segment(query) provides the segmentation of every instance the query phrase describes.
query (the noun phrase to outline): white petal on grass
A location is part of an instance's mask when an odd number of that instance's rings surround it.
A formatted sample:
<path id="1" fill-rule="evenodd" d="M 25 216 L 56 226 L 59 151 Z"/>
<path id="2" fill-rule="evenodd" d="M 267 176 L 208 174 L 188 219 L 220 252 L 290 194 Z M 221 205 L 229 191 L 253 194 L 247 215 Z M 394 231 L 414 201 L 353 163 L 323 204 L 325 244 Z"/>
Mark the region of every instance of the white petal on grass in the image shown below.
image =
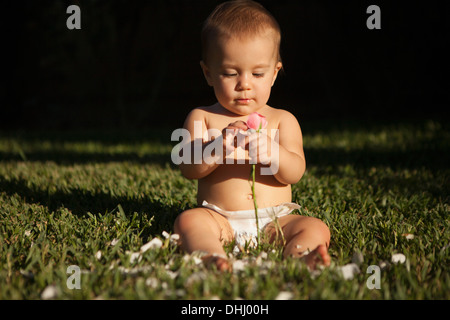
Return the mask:
<path id="1" fill-rule="evenodd" d="M 380 269 L 383 270 L 389 267 L 390 266 L 389 262 L 383 260 L 383 262 L 382 260 L 379 264 Z"/>
<path id="2" fill-rule="evenodd" d="M 164 268 L 167 270 L 173 269 L 172 268 L 176 262 L 177 260 L 177 258 L 173 257 L 169 259 L 168 263 L 164 265 Z"/>
<path id="3" fill-rule="evenodd" d="M 204 281 L 207 277 L 207 275 L 205 272 L 201 271 L 200 271 L 192 274 L 188 277 L 185 283 L 188 286 L 190 286 L 195 283 Z"/>
<path id="4" fill-rule="evenodd" d="M 30 271 L 26 271 L 22 269 L 20 269 L 20 274 L 22 274 L 25 278 L 32 279 L 34 278 L 34 274 Z"/>
<path id="5" fill-rule="evenodd" d="M 132 268 L 126 268 L 122 266 L 120 266 L 117 268 L 122 274 L 127 275 L 131 275 L 133 276 L 142 273 L 150 272 L 152 269 L 152 267 L 150 266 L 140 266 Z"/>
<path id="6" fill-rule="evenodd" d="M 275 298 L 275 300 L 292 300 L 294 298 L 294 294 L 291 292 L 285 291 L 281 291 Z"/>
<path id="7" fill-rule="evenodd" d="M 174 279 L 178 276 L 178 272 L 175 272 L 170 270 L 166 270 L 166 274 L 173 280 Z"/>
<path id="8" fill-rule="evenodd" d="M 172 244 L 178 244 L 178 241 L 180 237 L 179 234 L 173 234 L 171 236 L 168 232 L 164 231 L 163 230 L 162 234 L 165 239 L 169 239 L 169 242 Z"/>
<path id="9" fill-rule="evenodd" d="M 199 258 L 195 256 L 193 257 L 192 258 L 192 259 L 196 265 L 198 265 L 202 263 L 203 261 Z"/>
<path id="10" fill-rule="evenodd" d="M 360 270 L 357 264 L 353 263 L 350 263 L 339 268 L 340 271 L 342 275 L 345 280 L 349 280 L 353 279 L 354 275 L 360 273 Z"/>
<path id="11" fill-rule="evenodd" d="M 198 257 L 194 255 L 186 254 L 183 257 L 183 261 L 186 262 L 193 261 L 195 265 L 198 265 L 202 263 L 202 260 Z"/>
<path id="12" fill-rule="evenodd" d="M 142 256 L 141 252 L 132 252 L 130 255 L 130 263 L 140 262 L 142 260 Z"/>
<path id="13" fill-rule="evenodd" d="M 54 285 L 50 285 L 46 287 L 41 294 L 41 299 L 45 300 L 49 300 L 57 298 L 59 294 L 59 289 Z"/>
<path id="14" fill-rule="evenodd" d="M 267 261 L 262 261 L 260 266 L 262 270 L 263 269 L 269 270 L 275 267 L 276 266 L 276 262 L 272 260 L 265 260 Z"/>
<path id="15" fill-rule="evenodd" d="M 119 241 L 119 239 L 114 238 L 111 242 L 111 246 L 115 246 Z"/>
<path id="16" fill-rule="evenodd" d="M 174 244 L 177 244 L 180 238 L 179 234 L 172 234 L 170 237 L 170 242 Z"/>
<path id="17" fill-rule="evenodd" d="M 243 271 L 245 268 L 245 262 L 242 260 L 237 260 L 233 262 L 233 271 Z"/>
<path id="18" fill-rule="evenodd" d="M 312 279 L 316 279 L 317 277 L 321 275 L 322 271 L 320 268 L 316 268 L 318 269 L 310 270 L 309 269 L 309 273 Z"/>
<path id="19" fill-rule="evenodd" d="M 263 260 L 266 260 L 268 256 L 267 252 L 264 252 L 264 251 L 260 253 L 257 257 L 255 261 L 256 265 L 258 266 L 262 266 Z"/>
<path id="20" fill-rule="evenodd" d="M 164 237 L 164 238 L 168 239 L 170 236 L 168 232 L 164 231 L 163 230 L 162 234 Z"/>
<path id="21" fill-rule="evenodd" d="M 404 254 L 398 253 L 397 254 L 393 254 L 391 258 L 391 262 L 395 264 L 399 263 L 401 264 L 405 263 L 406 259 L 406 256 Z"/>
<path id="22" fill-rule="evenodd" d="M 99 260 L 101 259 L 102 255 L 102 254 L 101 250 L 98 250 L 95 255 L 96 259 Z"/>
<path id="23" fill-rule="evenodd" d="M 186 295 L 186 291 L 183 289 L 177 289 L 175 292 L 176 296 L 180 298 L 185 296 Z"/>
<path id="24" fill-rule="evenodd" d="M 140 252 L 145 252 L 150 249 L 158 249 L 162 247 L 163 243 L 160 239 L 155 237 L 149 242 L 142 246 L 141 245 Z"/>
<path id="25" fill-rule="evenodd" d="M 413 240 L 415 236 L 413 236 L 415 235 L 410 233 L 406 233 L 402 235 L 408 240 Z"/>
<path id="26" fill-rule="evenodd" d="M 156 289 L 159 285 L 159 280 L 153 277 L 151 277 L 146 279 L 145 284 L 149 287 L 153 289 Z"/>

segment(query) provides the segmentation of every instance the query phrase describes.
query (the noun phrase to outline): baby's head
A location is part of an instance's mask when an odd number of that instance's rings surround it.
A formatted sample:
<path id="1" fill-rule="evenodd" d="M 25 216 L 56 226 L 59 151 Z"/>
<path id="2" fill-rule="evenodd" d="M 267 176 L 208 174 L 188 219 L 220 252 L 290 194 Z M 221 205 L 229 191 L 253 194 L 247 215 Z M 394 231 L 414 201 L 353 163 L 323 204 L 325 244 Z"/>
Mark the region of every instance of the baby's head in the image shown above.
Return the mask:
<path id="1" fill-rule="evenodd" d="M 271 88 L 281 67 L 280 46 L 281 35 L 279 25 L 275 19 L 261 4 L 248 0 L 235 0 L 221 3 L 210 15 L 205 22 L 202 31 L 202 60 L 201 65 L 208 84 L 214 88 L 216 96 L 220 104 L 230 111 L 240 115 L 245 115 L 258 110 L 267 104 L 270 94 Z"/>
<path id="2" fill-rule="evenodd" d="M 202 46 L 202 60 L 207 63 L 211 48 L 217 45 L 217 41 L 236 38 L 241 39 L 250 38 L 260 36 L 272 38 L 276 49 L 277 61 L 281 62 L 280 50 L 281 34 L 279 25 L 275 18 L 259 3 L 249 0 L 233 0 L 221 4 L 217 6 L 204 23 L 201 36 Z"/>

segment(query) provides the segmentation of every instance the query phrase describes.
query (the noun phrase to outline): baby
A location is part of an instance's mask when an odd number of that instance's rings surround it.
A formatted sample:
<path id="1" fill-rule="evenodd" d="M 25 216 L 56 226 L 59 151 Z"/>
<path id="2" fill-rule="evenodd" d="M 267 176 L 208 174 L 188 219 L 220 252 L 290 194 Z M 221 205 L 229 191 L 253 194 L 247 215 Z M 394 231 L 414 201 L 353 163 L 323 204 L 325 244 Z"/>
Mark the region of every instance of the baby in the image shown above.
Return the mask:
<path id="1" fill-rule="evenodd" d="M 330 235 L 328 227 L 319 219 L 289 213 L 300 207 L 292 202 L 291 185 L 298 182 L 305 171 L 305 161 L 301 130 L 297 120 L 291 113 L 267 105 L 272 87 L 282 66 L 279 50 L 281 37 L 279 25 L 270 13 L 258 3 L 246 0 L 223 2 L 212 12 L 205 22 L 202 32 L 202 60 L 200 64 L 207 82 L 214 90 L 217 101 L 214 105 L 193 109 L 187 117 L 184 127 L 190 134 L 191 139 L 188 143 L 192 151 L 189 160 L 180 164 L 181 173 L 188 179 L 198 179 L 198 207 L 182 212 L 175 221 L 174 230 L 180 235 L 181 247 L 188 252 L 200 251 L 205 253 L 204 262 L 215 265 L 219 270 L 231 269 L 223 245 L 234 240 L 241 247 L 255 242 L 258 231 L 269 241 L 284 244 L 283 255 L 302 258 L 311 270 L 319 264 L 330 265 L 328 250 Z M 259 133 L 249 130 L 248 117 L 256 112 L 265 118 L 267 127 Z M 256 163 L 255 178 L 255 197 L 258 209 L 259 224 L 256 223 L 254 202 L 250 179 L 252 163 Z M 219 143 L 221 152 L 210 152 L 212 157 L 197 157 L 206 154 L 214 147 L 216 151 Z M 209 134 L 215 130 L 216 136 Z"/>

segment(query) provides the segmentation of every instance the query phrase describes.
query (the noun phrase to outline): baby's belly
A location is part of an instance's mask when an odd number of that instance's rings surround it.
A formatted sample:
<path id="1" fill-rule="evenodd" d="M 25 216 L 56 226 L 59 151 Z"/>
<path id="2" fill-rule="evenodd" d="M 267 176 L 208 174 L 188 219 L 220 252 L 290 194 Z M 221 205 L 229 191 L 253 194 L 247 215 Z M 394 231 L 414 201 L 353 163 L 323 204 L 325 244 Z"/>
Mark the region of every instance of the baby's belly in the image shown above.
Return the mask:
<path id="1" fill-rule="evenodd" d="M 224 210 L 231 211 L 245 210 L 254 209 L 254 205 L 250 178 L 251 166 L 247 165 L 227 165 L 227 167 L 220 167 L 208 176 L 198 181 L 198 194 L 197 199 L 200 206 L 205 199 L 209 203 L 216 205 Z M 280 183 L 272 176 L 263 176 L 257 175 L 257 182 L 255 185 L 255 197 L 259 208 L 272 207 L 280 204 L 284 202 L 291 202 L 291 187 Z M 255 168 L 259 173 L 259 167 Z M 230 172 L 234 173 L 230 178 Z"/>

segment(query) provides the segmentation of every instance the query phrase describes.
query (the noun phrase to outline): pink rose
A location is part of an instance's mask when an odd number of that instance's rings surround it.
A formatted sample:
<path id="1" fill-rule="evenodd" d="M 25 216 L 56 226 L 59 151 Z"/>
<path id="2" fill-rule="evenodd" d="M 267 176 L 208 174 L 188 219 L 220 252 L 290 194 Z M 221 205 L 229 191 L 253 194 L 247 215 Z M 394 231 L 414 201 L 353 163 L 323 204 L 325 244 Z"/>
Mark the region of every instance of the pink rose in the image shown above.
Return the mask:
<path id="1" fill-rule="evenodd" d="M 250 114 L 248 119 L 246 123 L 249 128 L 257 130 L 257 131 L 266 127 L 267 126 L 267 122 L 266 117 L 256 112 L 252 112 L 254 113 Z"/>

